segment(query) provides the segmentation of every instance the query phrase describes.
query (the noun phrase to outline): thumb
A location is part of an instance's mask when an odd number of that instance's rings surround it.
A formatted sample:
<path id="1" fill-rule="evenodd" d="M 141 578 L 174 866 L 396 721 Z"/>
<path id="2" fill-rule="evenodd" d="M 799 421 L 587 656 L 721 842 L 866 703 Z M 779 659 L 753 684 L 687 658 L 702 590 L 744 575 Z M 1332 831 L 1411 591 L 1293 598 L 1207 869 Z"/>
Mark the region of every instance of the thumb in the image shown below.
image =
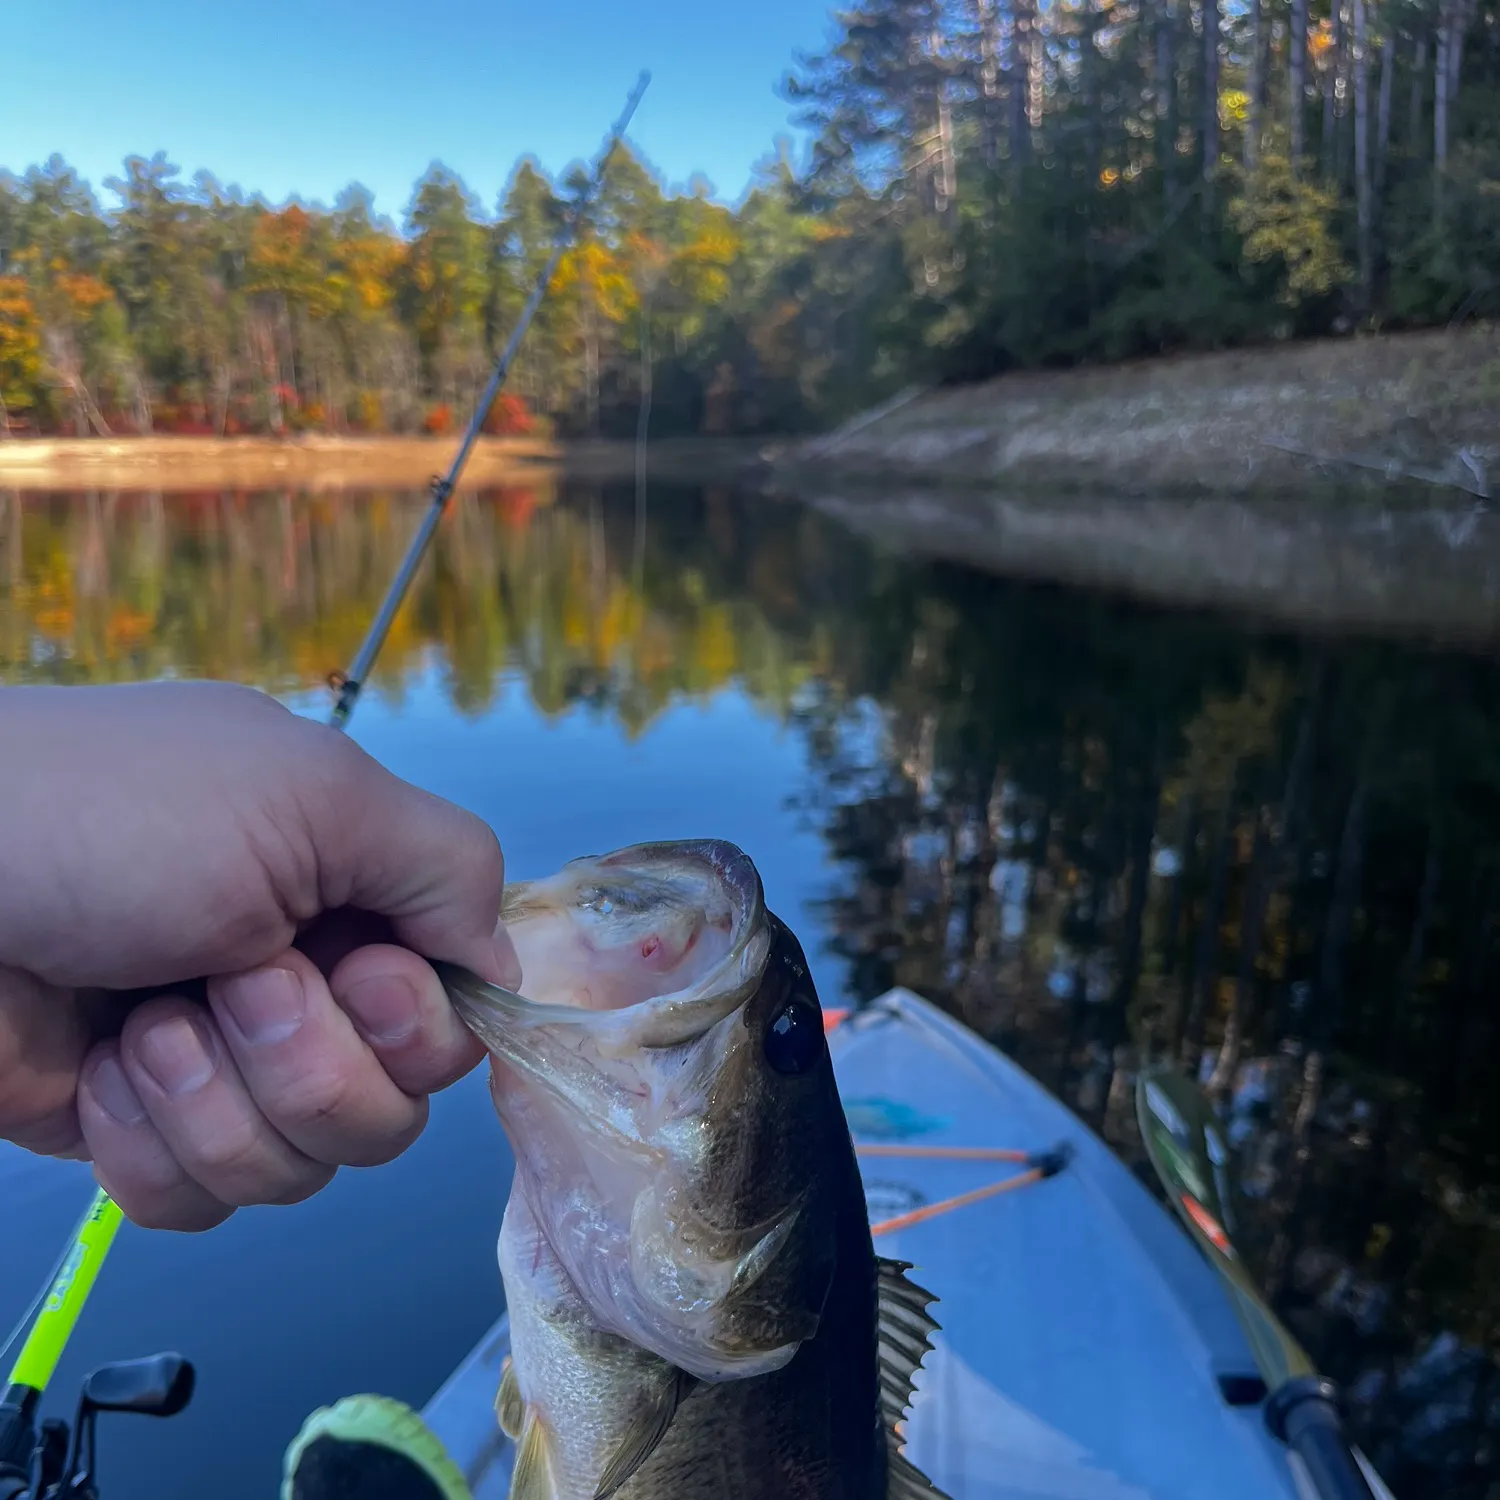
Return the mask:
<path id="1" fill-rule="evenodd" d="M 504 880 L 504 858 L 496 835 L 482 819 L 393 775 L 360 750 L 317 819 L 326 826 L 316 829 L 320 893 L 325 907 L 349 905 L 385 916 L 399 941 L 424 957 L 463 965 L 490 981 L 514 990 L 521 981 L 520 963 L 510 938 L 499 919 Z"/>

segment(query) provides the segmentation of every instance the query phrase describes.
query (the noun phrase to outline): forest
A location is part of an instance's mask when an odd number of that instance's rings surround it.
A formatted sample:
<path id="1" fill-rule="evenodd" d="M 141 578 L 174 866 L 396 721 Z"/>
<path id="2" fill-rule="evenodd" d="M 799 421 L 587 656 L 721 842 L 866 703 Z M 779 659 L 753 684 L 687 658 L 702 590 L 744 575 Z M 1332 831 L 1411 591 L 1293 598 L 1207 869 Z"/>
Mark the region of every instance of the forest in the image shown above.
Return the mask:
<path id="1" fill-rule="evenodd" d="M 584 435 L 791 432 L 821 427 L 914 381 L 966 381 L 1004 371 L 1402 327 L 1450 325 L 1500 312 L 1500 2 L 1483 0 L 867 0 L 834 16 L 824 52 L 798 58 L 780 85 L 805 136 L 802 150 L 782 141 L 738 206 L 725 206 L 702 180 L 676 189 L 623 148 L 560 271 L 489 430 Z M 332 205 L 271 204 L 200 171 L 188 181 L 163 154 L 127 159 L 108 208 L 61 158 L 0 176 L 0 434 L 443 432 L 463 422 L 584 179 L 578 167 L 555 179 L 524 158 L 492 205 L 438 162 L 417 183 L 399 226 L 375 213 L 370 193 L 354 183 Z"/>

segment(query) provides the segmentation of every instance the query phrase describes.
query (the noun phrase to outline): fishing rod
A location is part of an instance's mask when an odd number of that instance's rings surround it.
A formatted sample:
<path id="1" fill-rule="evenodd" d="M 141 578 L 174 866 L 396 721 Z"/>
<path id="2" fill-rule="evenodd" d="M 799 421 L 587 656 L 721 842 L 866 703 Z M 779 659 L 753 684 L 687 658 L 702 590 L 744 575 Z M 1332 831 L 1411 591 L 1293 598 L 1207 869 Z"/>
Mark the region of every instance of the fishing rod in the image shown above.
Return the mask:
<path id="1" fill-rule="evenodd" d="M 173 1352 L 98 1367 L 85 1379 L 72 1424 L 46 1418 L 37 1431 L 36 1413 L 122 1220 L 121 1210 L 101 1188 L 87 1209 L 38 1306 L 36 1315 L 0 1394 L 0 1500 L 97 1500 L 95 1469 L 95 1422 L 99 1412 L 111 1411 L 163 1417 L 177 1414 L 189 1404 L 196 1381 L 192 1364 Z"/>
<path id="2" fill-rule="evenodd" d="M 94 1468 L 94 1424 L 98 1412 L 117 1411 L 158 1416 L 173 1416 L 189 1404 L 195 1383 L 194 1367 L 181 1355 L 169 1353 L 99 1367 L 85 1379 L 73 1424 L 47 1418 L 37 1429 L 36 1414 L 122 1221 L 122 1211 L 102 1187 L 90 1203 L 56 1269 L 0 1395 L 0 1500 L 98 1500 Z M 583 188 L 557 231 L 551 252 L 494 367 L 459 448 L 446 474 L 434 477 L 429 486 L 430 504 L 348 672 L 331 674 L 330 683 L 337 695 L 329 720 L 330 727 L 344 731 L 391 626 L 453 494 L 459 478 L 525 336 L 600 187 L 608 165 L 650 81 L 650 72 L 642 71 Z"/>
<path id="3" fill-rule="evenodd" d="M 1242 1327 L 1266 1389 L 1263 1417 L 1274 1436 L 1297 1458 L 1317 1500 L 1393 1500 L 1388 1489 L 1344 1431 L 1339 1388 L 1316 1370 L 1315 1364 L 1266 1303 L 1232 1241 L 1237 1193 L 1230 1152 L 1211 1104 L 1199 1088 L 1173 1068 L 1144 1069 L 1136 1081 L 1136 1112 L 1149 1159 L 1189 1234 L 1219 1277 Z"/>
<path id="4" fill-rule="evenodd" d="M 454 491 L 458 479 L 526 333 L 587 210 L 602 183 L 609 160 L 631 120 L 651 77 L 643 71 L 610 135 L 585 188 L 557 233 L 553 249 L 495 366 L 460 447 L 446 475 L 434 478 L 429 486 L 430 504 L 348 672 L 335 674 L 330 680 L 338 695 L 329 721 L 334 728 L 344 729 L 391 626 Z"/>

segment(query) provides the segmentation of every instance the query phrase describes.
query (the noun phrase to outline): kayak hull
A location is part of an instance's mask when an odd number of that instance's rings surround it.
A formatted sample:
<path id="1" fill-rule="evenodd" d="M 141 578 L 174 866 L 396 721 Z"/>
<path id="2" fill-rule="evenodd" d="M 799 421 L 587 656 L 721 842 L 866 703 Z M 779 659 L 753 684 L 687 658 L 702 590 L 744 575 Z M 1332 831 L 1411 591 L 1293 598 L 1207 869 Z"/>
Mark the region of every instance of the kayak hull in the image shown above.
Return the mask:
<path id="1" fill-rule="evenodd" d="M 933 1310 L 942 1328 L 922 1369 L 906 1430 L 907 1454 L 953 1500 L 1295 1500 L 1303 1491 L 1287 1451 L 1265 1427 L 1255 1364 L 1223 1289 L 1186 1234 L 1100 1139 L 1021 1068 L 945 1013 L 908 991 L 896 989 L 852 1014 L 829 1033 L 835 1071 L 855 1138 L 878 1149 L 861 1159 L 878 1253 L 913 1263 L 913 1276 L 939 1298 Z M 423 1415 L 468 1477 L 476 1500 L 502 1500 L 514 1454 L 496 1422 L 493 1404 L 509 1339 L 503 1315 L 431 1400 Z M 1063 1158 L 1060 1171 L 996 1190 L 1026 1166 L 971 1154 L 975 1147 Z"/>

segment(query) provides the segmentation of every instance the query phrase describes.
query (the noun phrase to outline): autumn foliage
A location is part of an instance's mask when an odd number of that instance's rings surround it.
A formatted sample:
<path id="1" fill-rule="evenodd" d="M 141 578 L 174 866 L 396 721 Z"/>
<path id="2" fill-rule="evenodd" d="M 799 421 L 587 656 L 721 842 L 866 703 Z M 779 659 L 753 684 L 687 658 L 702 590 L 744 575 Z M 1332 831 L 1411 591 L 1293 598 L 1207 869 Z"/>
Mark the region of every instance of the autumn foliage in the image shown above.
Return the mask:
<path id="1" fill-rule="evenodd" d="M 502 392 L 495 401 L 486 417 L 482 429 L 486 434 L 498 436 L 527 436 L 535 432 L 537 426 L 535 417 L 522 397 L 509 392 Z"/>
<path id="2" fill-rule="evenodd" d="M 19 276 L 0 276 L 0 398 L 12 421 L 35 405 L 37 383 L 42 370 L 40 325 L 27 281 Z"/>
<path id="3" fill-rule="evenodd" d="M 765 162 L 734 210 L 700 181 L 672 191 L 629 149 L 616 152 L 516 359 L 490 432 L 633 437 L 644 415 L 648 437 L 825 427 L 910 385 L 970 380 L 1004 371 L 1415 325 L 1455 326 L 1500 314 L 1500 44 L 1500 0 L 1393 5 L 1363 0 L 1040 7 L 1034 0 L 864 0 L 836 17 L 826 51 L 801 57 L 783 84 L 810 150 Z M 65 431 L 448 432 L 466 423 L 583 186 L 577 168 L 554 179 L 527 158 L 488 202 L 440 163 L 418 180 L 396 226 L 355 186 L 332 205 L 267 205 L 200 174 L 187 183 L 161 155 L 127 159 L 109 211 L 59 157 L 0 182 L 0 424 Z"/>
<path id="4" fill-rule="evenodd" d="M 102 212 L 90 188 L 57 158 L 17 179 L 0 171 L 0 397 L 10 426 L 77 432 L 153 431 L 185 434 L 455 432 L 469 420 L 498 350 L 507 341 L 554 239 L 563 194 L 528 161 L 518 169 L 492 220 L 458 177 L 437 165 L 416 186 L 401 232 L 375 215 L 369 196 L 351 189 L 331 211 L 294 201 L 278 208 L 226 194 L 206 177 L 188 187 L 161 156 L 127 161 L 118 210 Z M 627 153 L 616 158 L 602 211 L 563 259 L 506 387 L 483 422 L 486 434 L 516 436 L 634 424 L 634 409 L 663 348 L 690 382 L 698 382 L 693 345 L 712 307 L 725 300 L 736 242 L 734 215 L 701 196 L 673 198 Z M 681 427 L 684 416 L 668 411 L 658 420 Z"/>

